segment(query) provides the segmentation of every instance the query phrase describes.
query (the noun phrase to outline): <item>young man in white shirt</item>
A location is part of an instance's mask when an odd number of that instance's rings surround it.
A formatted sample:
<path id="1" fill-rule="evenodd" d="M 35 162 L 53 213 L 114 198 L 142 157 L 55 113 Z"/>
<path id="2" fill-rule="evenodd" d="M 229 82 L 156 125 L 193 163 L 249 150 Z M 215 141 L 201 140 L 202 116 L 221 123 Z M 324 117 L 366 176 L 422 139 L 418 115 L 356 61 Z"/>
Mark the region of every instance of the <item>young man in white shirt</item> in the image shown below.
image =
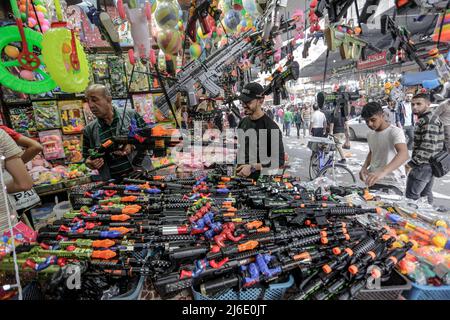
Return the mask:
<path id="1" fill-rule="evenodd" d="M 316 103 L 313 107 L 314 112 L 313 112 L 311 116 L 310 129 L 311 135 L 317 137 L 324 137 L 326 133 L 327 124 L 327 120 L 325 115 L 321 110 L 320 112 L 319 107 Z"/>
<path id="2" fill-rule="evenodd" d="M 367 139 L 369 146 L 369 152 L 359 174 L 361 180 L 365 182 L 367 186 L 373 189 L 382 189 L 387 185 L 397 190 L 397 193 L 402 194 L 406 184 L 406 177 L 403 164 L 409 159 L 405 136 L 403 130 L 388 122 L 384 116 L 382 106 L 374 101 L 364 105 L 361 116 L 372 131 L 368 132 Z"/>

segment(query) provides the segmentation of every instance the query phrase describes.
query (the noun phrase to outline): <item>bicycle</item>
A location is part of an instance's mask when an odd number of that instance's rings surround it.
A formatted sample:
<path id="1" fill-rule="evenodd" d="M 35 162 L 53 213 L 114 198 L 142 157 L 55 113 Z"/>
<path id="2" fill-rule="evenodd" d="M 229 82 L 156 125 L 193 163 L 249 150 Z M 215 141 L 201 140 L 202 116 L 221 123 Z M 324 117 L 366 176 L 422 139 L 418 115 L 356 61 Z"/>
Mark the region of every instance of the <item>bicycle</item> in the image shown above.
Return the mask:
<path id="1" fill-rule="evenodd" d="M 335 137 L 330 134 L 327 138 L 315 137 L 309 137 L 308 147 L 312 152 L 309 168 L 309 175 L 311 180 L 320 177 L 328 177 L 335 181 L 339 181 L 339 184 L 344 185 L 351 185 L 357 183 L 354 175 L 348 167 L 344 164 L 336 163 L 335 159 L 336 151 L 336 146 Z"/>

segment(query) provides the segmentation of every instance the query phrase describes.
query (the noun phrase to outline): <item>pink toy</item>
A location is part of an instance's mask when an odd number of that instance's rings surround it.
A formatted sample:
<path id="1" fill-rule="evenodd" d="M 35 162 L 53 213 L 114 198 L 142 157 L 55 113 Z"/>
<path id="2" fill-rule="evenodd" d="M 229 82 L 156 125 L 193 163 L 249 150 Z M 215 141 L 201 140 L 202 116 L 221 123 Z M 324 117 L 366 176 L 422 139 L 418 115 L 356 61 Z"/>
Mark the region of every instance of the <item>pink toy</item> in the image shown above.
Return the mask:
<path id="1" fill-rule="evenodd" d="M 117 0 L 117 6 L 121 19 L 128 19 L 134 44 L 134 50 L 130 49 L 128 53 L 129 59 L 131 64 L 135 64 L 136 59 L 142 59 L 145 61 L 151 58 L 151 50 L 152 40 L 150 28 L 151 16 L 151 6 L 149 2 L 145 2 L 145 8 L 136 8 L 130 9 L 127 4 L 123 4 L 123 0 Z"/>

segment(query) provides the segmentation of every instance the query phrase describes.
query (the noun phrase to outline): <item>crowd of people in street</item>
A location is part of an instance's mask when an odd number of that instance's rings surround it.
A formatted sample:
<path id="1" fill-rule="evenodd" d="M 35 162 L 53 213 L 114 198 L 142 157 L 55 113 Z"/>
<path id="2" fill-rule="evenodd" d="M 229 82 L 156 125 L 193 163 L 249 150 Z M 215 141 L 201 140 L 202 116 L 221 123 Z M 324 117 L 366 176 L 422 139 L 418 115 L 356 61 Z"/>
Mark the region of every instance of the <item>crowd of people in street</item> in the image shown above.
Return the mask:
<path id="1" fill-rule="evenodd" d="M 368 186 L 374 189 L 390 188 L 399 194 L 404 194 L 407 198 L 415 200 L 425 196 L 429 203 L 433 204 L 433 195 L 432 190 L 435 177 L 432 172 L 430 160 L 443 150 L 450 152 L 450 101 L 446 100 L 437 105 L 433 105 L 429 94 L 407 92 L 403 99 L 397 101 L 390 98 L 383 101 L 367 103 L 361 110 L 359 114 L 370 130 L 367 136 L 369 152 L 359 174 L 360 179 Z M 346 107 L 334 104 L 320 108 L 317 103 L 304 102 L 297 104 L 288 104 L 276 107 L 268 106 L 266 109 L 269 116 L 278 123 L 286 137 L 291 137 L 291 128 L 295 127 L 298 140 L 307 136 L 320 137 L 333 136 L 340 158 L 339 163 L 346 163 L 346 159 L 343 149 L 350 149 L 348 121 L 357 114 L 346 111 Z"/>

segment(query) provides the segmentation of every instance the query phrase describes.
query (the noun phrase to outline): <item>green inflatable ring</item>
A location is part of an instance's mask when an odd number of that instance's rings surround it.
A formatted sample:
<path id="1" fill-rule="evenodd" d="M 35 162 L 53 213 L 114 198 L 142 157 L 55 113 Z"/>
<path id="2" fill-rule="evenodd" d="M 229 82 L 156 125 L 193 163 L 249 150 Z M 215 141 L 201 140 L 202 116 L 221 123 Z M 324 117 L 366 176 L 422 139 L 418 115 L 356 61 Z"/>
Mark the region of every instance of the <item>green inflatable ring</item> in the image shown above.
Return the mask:
<path id="1" fill-rule="evenodd" d="M 44 35 L 42 43 L 42 59 L 46 67 L 46 69 L 53 79 L 61 89 L 63 91 L 69 93 L 77 93 L 85 90 L 89 83 L 89 65 L 83 48 L 77 38 L 75 38 L 77 54 L 79 62 L 79 70 L 73 70 L 70 60 L 70 53 L 64 53 L 62 47 L 71 48 L 71 42 L 72 38 L 70 30 L 65 28 L 55 28 L 47 31 Z"/>
<path id="2" fill-rule="evenodd" d="M 8 67 L 16 67 L 20 68 L 19 60 L 12 60 L 10 61 L 0 61 L 0 84 L 1 84 L 15 91 L 30 94 L 39 94 L 48 92 L 54 89 L 57 85 L 55 81 L 43 70 L 39 68 L 34 71 L 42 76 L 44 80 L 30 81 L 22 79 L 17 75 L 12 74 L 8 69 Z M 8 45 L 15 42 L 21 42 L 21 37 L 17 26 L 6 26 L 0 28 L 0 53 L 3 52 L 4 48 Z M 24 28 L 25 36 L 30 50 L 33 46 L 42 49 L 41 43 L 43 37 L 41 33 L 32 30 L 28 28 Z M 43 61 L 41 56 L 39 56 L 42 65 Z"/>

